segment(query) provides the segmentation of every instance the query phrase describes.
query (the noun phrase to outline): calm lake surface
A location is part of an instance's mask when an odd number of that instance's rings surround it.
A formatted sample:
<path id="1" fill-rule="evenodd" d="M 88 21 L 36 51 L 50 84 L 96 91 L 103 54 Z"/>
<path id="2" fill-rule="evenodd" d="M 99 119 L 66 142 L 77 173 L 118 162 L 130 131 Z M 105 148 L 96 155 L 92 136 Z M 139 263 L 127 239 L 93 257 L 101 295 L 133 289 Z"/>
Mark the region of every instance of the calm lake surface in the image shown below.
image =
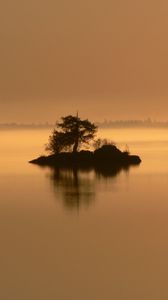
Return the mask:
<path id="1" fill-rule="evenodd" d="M 0 235 L 1 239 L 0 254 L 0 299 L 5 300 L 103 300 L 149 300 L 168 299 L 168 144 L 168 129 L 101 129 L 99 135 L 113 140 L 123 150 L 129 147 L 130 153 L 141 156 L 142 162 L 140 166 L 121 171 L 110 176 L 103 174 L 95 174 L 94 171 L 84 172 L 59 171 L 28 164 L 28 161 L 44 153 L 44 145 L 47 141 L 51 130 L 0 130 L 0 137 L 1 148 L 0 153 Z"/>

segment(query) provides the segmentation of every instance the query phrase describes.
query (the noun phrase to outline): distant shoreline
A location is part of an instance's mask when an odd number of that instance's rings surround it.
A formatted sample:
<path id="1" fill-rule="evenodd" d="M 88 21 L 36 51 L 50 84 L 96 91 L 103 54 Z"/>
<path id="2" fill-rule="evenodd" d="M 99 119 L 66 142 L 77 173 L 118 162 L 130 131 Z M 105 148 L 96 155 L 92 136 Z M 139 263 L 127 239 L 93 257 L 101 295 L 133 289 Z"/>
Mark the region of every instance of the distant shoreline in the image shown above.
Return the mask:
<path id="1" fill-rule="evenodd" d="M 54 128 L 54 125 L 52 124 L 47 124 L 49 125 L 43 124 L 32 124 L 34 125 L 30 124 L 16 124 L 10 123 L 12 124 L 0 124 L 0 130 L 3 130 L 12 129 L 10 130 L 14 129 L 12 130 L 19 129 L 17 130 L 26 129 L 50 129 Z"/>
<path id="2" fill-rule="evenodd" d="M 153 121 L 149 119 L 145 120 L 119 120 L 113 121 L 95 122 L 95 123 L 99 128 L 103 128 L 107 129 L 114 128 L 118 129 L 123 128 L 168 128 L 168 121 Z M 11 122 L 13 123 L 1 123 L 0 126 L 0 130 L 5 129 L 51 129 L 55 127 L 55 124 L 47 123 L 49 122 L 44 123 L 34 124 L 35 123 L 27 124 L 15 123 Z"/>

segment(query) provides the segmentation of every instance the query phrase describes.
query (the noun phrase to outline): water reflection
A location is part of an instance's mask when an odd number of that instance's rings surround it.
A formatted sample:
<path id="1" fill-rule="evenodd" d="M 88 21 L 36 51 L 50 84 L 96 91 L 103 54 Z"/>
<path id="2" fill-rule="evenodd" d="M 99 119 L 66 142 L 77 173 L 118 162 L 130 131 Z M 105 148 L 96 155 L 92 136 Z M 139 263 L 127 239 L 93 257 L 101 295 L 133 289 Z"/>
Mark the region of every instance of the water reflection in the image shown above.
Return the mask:
<path id="1" fill-rule="evenodd" d="M 95 171 L 96 177 L 101 178 L 109 178 L 116 177 L 122 170 L 126 172 L 128 172 L 130 167 L 129 165 L 121 166 L 117 165 L 113 165 L 113 167 L 104 166 L 101 165 L 100 167 L 96 166 L 95 169 Z"/>
<path id="2" fill-rule="evenodd" d="M 94 182 L 92 174 L 92 172 L 86 173 L 81 171 L 77 169 L 68 169 L 52 168 L 49 177 L 54 188 L 54 191 L 57 198 L 61 193 L 61 198 L 65 207 L 68 209 L 72 209 L 74 208 L 78 209 L 82 206 L 88 207 L 94 200 L 95 196 Z"/>
<path id="3" fill-rule="evenodd" d="M 69 210 L 75 209 L 79 210 L 82 206 L 86 208 L 93 204 L 95 199 L 97 190 L 96 187 L 100 182 L 108 178 L 110 179 L 116 178 L 118 174 L 122 171 L 128 172 L 129 168 L 128 166 L 124 168 L 122 167 L 116 166 L 112 168 L 103 167 L 92 169 L 80 169 L 76 168 L 72 169 L 50 168 L 50 173 L 49 171 L 48 178 L 50 179 L 56 198 L 57 199 L 61 199 L 65 208 Z"/>

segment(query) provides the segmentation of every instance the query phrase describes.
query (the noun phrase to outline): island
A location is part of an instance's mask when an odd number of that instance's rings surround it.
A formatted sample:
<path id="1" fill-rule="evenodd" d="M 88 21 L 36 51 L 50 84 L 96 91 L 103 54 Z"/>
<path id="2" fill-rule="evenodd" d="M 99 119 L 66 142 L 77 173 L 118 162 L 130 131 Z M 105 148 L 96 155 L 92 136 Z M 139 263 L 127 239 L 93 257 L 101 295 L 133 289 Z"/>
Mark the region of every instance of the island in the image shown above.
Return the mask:
<path id="1" fill-rule="evenodd" d="M 123 152 L 120 150 L 114 145 L 103 145 L 102 147 L 94 151 L 90 151 L 82 150 L 78 152 L 75 153 L 71 152 L 63 152 L 46 156 L 41 156 L 37 158 L 30 161 L 28 162 L 43 166 L 66 167 L 105 167 L 105 166 L 109 168 L 117 165 L 121 167 L 140 164 L 141 160 L 139 156 L 135 155 L 131 155 L 126 151 Z"/>
<path id="2" fill-rule="evenodd" d="M 62 117 L 62 122 L 57 123 L 57 127 L 61 130 L 55 129 L 53 130 L 52 134 L 49 138 L 49 142 L 46 148 L 51 154 L 46 156 L 41 156 L 28 162 L 42 166 L 49 166 L 61 168 L 91 168 L 103 170 L 104 169 L 116 169 L 127 168 L 132 165 L 136 165 L 140 164 L 141 160 L 139 156 L 135 155 L 130 155 L 128 151 L 122 151 L 117 148 L 115 144 L 104 139 L 93 140 L 97 129 L 96 125 L 87 120 L 81 120 L 78 115 L 76 116 L 70 116 Z M 79 150 L 79 148 L 85 144 L 89 144 L 90 140 L 94 141 L 91 147 L 96 149 L 92 150 L 87 150 L 83 149 Z"/>

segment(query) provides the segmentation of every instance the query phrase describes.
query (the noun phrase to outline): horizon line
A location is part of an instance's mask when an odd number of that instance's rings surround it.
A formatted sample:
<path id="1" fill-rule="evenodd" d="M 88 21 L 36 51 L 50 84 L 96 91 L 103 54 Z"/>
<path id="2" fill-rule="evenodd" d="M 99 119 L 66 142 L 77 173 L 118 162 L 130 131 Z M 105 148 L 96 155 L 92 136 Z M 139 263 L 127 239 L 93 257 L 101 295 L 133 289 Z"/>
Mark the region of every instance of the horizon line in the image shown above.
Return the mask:
<path id="1" fill-rule="evenodd" d="M 93 122 L 98 126 L 103 127 L 114 127 L 112 126 L 120 127 L 129 126 L 133 127 L 140 126 L 146 126 L 151 127 L 156 126 L 168 126 L 168 119 L 167 121 L 163 120 L 162 121 L 154 119 L 153 121 L 151 118 L 146 118 L 148 119 L 122 119 L 110 120 L 104 119 L 104 121 L 97 121 Z M 44 128 L 44 127 L 48 128 L 56 126 L 56 121 L 55 123 L 51 123 L 47 121 L 43 122 L 29 122 L 31 123 L 16 122 L 10 121 L 12 122 L 6 122 L 0 123 L 0 127 L 2 128 L 9 127 L 17 128 L 26 127 L 33 128 L 40 127 Z"/>

